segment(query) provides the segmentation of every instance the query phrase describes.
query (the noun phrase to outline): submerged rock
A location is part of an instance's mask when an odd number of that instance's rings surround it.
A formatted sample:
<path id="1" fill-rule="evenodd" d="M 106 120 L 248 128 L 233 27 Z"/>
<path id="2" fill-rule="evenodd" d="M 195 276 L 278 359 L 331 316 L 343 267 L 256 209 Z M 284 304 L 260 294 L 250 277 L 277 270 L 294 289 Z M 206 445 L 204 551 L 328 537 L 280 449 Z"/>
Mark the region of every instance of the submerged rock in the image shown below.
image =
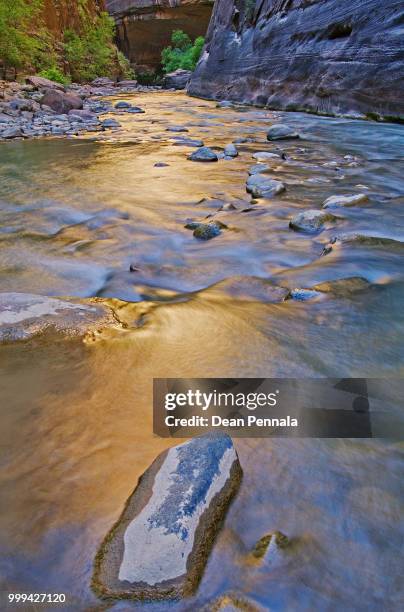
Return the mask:
<path id="1" fill-rule="evenodd" d="M 251 301 L 257 301 L 267 303 L 282 303 L 290 297 L 290 292 L 288 288 L 282 287 L 274 284 L 262 278 L 250 276 L 236 276 L 221 281 L 204 291 L 204 297 L 219 295 L 226 295 L 240 300 Z"/>
<path id="2" fill-rule="evenodd" d="M 325 224 L 336 220 L 336 217 L 330 213 L 326 213 L 320 210 L 311 209 L 298 214 L 289 223 L 290 228 L 296 231 L 300 231 L 310 233 L 314 233 L 320 231 Z"/>
<path id="3" fill-rule="evenodd" d="M 105 120 L 101 122 L 102 127 L 107 128 L 117 128 L 121 127 L 121 125 L 116 119 L 110 118 Z"/>
<path id="4" fill-rule="evenodd" d="M 309 301 L 321 297 L 321 294 L 319 290 L 308 289 L 302 288 L 296 288 L 292 290 L 290 295 L 291 299 L 298 301 Z"/>
<path id="5" fill-rule="evenodd" d="M 332 238 L 328 244 L 324 248 L 323 255 L 330 253 L 334 247 L 339 245 L 348 244 L 371 247 L 381 247 L 390 250 L 404 250 L 404 242 L 394 239 L 381 236 L 375 236 L 360 234 L 344 234 Z"/>
<path id="6" fill-rule="evenodd" d="M 131 106 L 131 107 L 126 109 L 125 112 L 131 114 L 143 114 L 146 112 L 143 108 L 136 106 Z"/>
<path id="7" fill-rule="evenodd" d="M 183 146 L 200 148 L 204 146 L 204 142 L 202 140 L 198 140 L 185 137 L 176 137 L 171 140 L 173 140 L 172 144 L 175 146 Z"/>
<path id="8" fill-rule="evenodd" d="M 265 161 L 273 159 L 280 159 L 280 155 L 279 155 L 275 153 L 259 151 L 253 154 L 252 157 L 258 161 Z"/>
<path id="9" fill-rule="evenodd" d="M 166 131 L 172 132 L 183 133 L 189 132 L 189 129 L 183 126 L 170 126 L 166 128 Z"/>
<path id="10" fill-rule="evenodd" d="M 194 237 L 203 240 L 209 240 L 220 235 L 221 233 L 221 228 L 215 221 L 210 223 L 201 223 L 194 229 L 193 233 Z"/>
<path id="11" fill-rule="evenodd" d="M 332 196 L 326 199 L 322 206 L 323 209 L 335 207 L 354 206 L 368 201 L 369 197 L 365 194 L 358 194 L 354 195 L 338 195 Z"/>
<path id="12" fill-rule="evenodd" d="M 257 559 L 264 558 L 271 548 L 284 549 L 288 547 L 290 543 L 289 538 L 285 535 L 279 531 L 275 531 L 274 533 L 268 534 L 259 539 L 253 548 L 251 555 Z"/>
<path id="13" fill-rule="evenodd" d="M 83 336 L 95 327 L 112 324 L 113 320 L 110 310 L 101 305 L 89 302 L 85 303 L 78 301 L 70 301 L 37 295 L 21 293 L 0 293 L 0 342 L 10 342 L 24 340 L 40 335 L 47 331 L 51 331 L 68 336 Z"/>
<path id="14" fill-rule="evenodd" d="M 199 148 L 190 155 L 189 155 L 188 159 L 199 162 L 214 162 L 218 161 L 218 155 L 210 148 L 206 146 Z"/>
<path id="15" fill-rule="evenodd" d="M 201 612 L 266 612 L 267 609 L 246 597 L 244 593 L 240 594 L 236 593 L 228 593 L 218 598 L 201 609 Z"/>
<path id="16" fill-rule="evenodd" d="M 115 109 L 119 110 L 123 109 L 127 109 L 131 108 L 131 104 L 129 102 L 125 101 L 118 101 L 115 105 Z"/>
<path id="17" fill-rule="evenodd" d="M 250 167 L 248 171 L 249 175 L 253 175 L 261 173 L 264 173 L 270 170 L 269 166 L 265 164 L 258 163 Z"/>
<path id="18" fill-rule="evenodd" d="M 291 127 L 284 124 L 277 124 L 270 127 L 267 133 L 267 139 L 270 141 L 290 139 L 294 139 L 299 138 L 299 134 Z"/>
<path id="19" fill-rule="evenodd" d="M 285 185 L 280 181 L 272 179 L 261 174 L 257 173 L 250 176 L 247 181 L 246 188 L 247 192 L 252 194 L 253 198 L 271 198 L 285 191 L 286 189 Z"/>
<path id="20" fill-rule="evenodd" d="M 371 285 L 367 280 L 361 277 L 350 277 L 321 283 L 315 286 L 314 289 L 319 292 L 332 294 L 338 297 L 345 297 L 355 293 L 364 291 L 369 289 Z"/>
<path id="21" fill-rule="evenodd" d="M 141 477 L 120 518 L 105 539 L 96 558 L 93 580 L 93 588 L 100 597 L 144 599 L 155 600 L 187 596 L 193 593 L 199 581 L 217 533 L 232 498 L 238 490 L 242 474 L 238 458 L 230 437 L 224 434 L 211 434 L 197 438 L 168 450 L 161 454 Z"/>

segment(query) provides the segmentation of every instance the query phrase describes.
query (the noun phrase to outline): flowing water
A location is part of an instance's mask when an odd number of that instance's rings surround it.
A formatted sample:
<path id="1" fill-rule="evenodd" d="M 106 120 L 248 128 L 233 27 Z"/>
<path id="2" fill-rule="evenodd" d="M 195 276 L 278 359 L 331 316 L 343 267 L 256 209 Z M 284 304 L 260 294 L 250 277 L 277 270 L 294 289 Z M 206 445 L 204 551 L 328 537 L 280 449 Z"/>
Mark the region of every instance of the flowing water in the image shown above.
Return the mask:
<path id="1" fill-rule="evenodd" d="M 165 604 L 119 603 L 105 607 L 90 593 L 91 564 L 100 541 L 119 515 L 138 478 L 159 452 L 174 443 L 152 435 L 152 377 L 288 377 L 351 376 L 398 377 L 404 374 L 404 222 L 403 159 L 404 131 L 401 126 L 243 108 L 216 108 L 216 104 L 167 92 L 124 97 L 147 110 L 144 115 L 120 115 L 121 130 L 79 139 L 48 139 L 0 145 L 0 290 L 63 296 L 119 298 L 129 329 L 104 333 L 95 344 L 55 339 L 0 347 L 1 425 L 1 548 L 6 556 L 2 571 L 5 592 L 65 592 L 71 610 L 132 609 L 198 610 L 225 593 L 236 592 L 269 610 L 395 610 L 400 607 L 402 552 L 402 446 L 394 441 L 236 440 L 245 479 L 217 541 L 196 596 L 190 601 Z M 366 193 L 369 200 L 357 206 L 338 209 L 337 220 L 315 235 L 290 231 L 289 218 L 306 209 L 317 208 L 330 195 Z M 276 198 L 251 205 L 244 186 L 256 151 L 284 153 L 286 157 L 268 161 L 270 176 L 284 181 L 288 191 Z M 259 537 L 278 528 L 295 542 L 288 562 L 249 566 L 246 555 Z M 326 293 L 307 301 L 289 300 L 274 305 L 266 302 L 267 281 L 293 290 L 353 277 L 367 280 Z M 180 136 L 203 140 L 207 146 L 220 147 L 242 137 L 238 158 L 205 165 L 187 160 L 191 148 L 177 144 Z M 209 243 L 196 240 L 183 225 L 212 215 L 229 227 Z M 267 143 L 266 128 L 283 120 L 304 134 L 301 140 Z M 356 234 L 392 239 L 338 242 L 327 256 L 321 252 L 334 236 Z M 243 277 L 243 299 L 235 298 L 230 279 Z M 168 126 L 186 126 L 187 134 L 166 131 Z M 231 202 L 235 209 L 218 211 Z"/>

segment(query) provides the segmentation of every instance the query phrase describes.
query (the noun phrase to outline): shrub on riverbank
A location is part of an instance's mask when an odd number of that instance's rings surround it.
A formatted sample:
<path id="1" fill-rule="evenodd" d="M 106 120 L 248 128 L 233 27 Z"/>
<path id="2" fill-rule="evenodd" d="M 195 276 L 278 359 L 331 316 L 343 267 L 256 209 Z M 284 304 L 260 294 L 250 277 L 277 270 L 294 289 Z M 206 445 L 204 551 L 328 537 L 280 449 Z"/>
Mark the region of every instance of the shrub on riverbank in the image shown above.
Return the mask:
<path id="1" fill-rule="evenodd" d="M 52 31 L 45 25 L 44 0 L 0 0 L 0 64 L 3 68 L 4 76 L 14 69 L 14 77 L 20 71 L 37 71 L 47 78 L 65 84 L 71 81 L 88 81 L 100 76 L 119 76 L 125 79 L 132 79 L 134 75 L 127 59 L 114 45 L 115 25 L 114 20 L 105 12 L 100 11 L 94 12 L 87 0 L 78 0 L 72 8 L 75 12 L 75 18 L 71 20 L 72 26 L 63 32 Z"/>
<path id="2" fill-rule="evenodd" d="M 189 70 L 193 71 L 198 63 L 204 44 L 204 38 L 201 36 L 196 38 L 193 44 L 188 34 L 180 30 L 175 30 L 172 34 L 171 45 L 162 50 L 162 63 L 164 72 L 169 73 L 179 69 Z"/>

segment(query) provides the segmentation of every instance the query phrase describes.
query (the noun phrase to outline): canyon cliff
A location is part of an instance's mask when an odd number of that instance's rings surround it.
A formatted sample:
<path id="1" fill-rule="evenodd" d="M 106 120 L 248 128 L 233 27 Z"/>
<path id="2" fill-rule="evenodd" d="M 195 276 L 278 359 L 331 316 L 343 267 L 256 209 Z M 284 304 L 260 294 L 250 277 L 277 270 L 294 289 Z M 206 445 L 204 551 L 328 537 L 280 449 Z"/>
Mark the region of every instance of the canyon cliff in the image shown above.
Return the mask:
<path id="1" fill-rule="evenodd" d="M 404 64 L 403 27 L 404 21 L 403 4 L 400 0 L 276 0 L 216 0 L 203 54 L 189 86 L 189 94 L 216 99 L 225 99 L 290 110 L 306 110 L 328 114 L 376 113 L 386 117 L 404 117 L 404 86 L 402 77 Z"/>
<path id="2" fill-rule="evenodd" d="M 84 2 L 72 2 L 68 0 L 44 0 L 42 14 L 45 25 L 52 33 L 57 38 L 62 39 L 65 29 L 79 30 L 82 22 L 80 11 L 85 11 L 91 17 L 95 16 L 106 10 L 105 0 L 87 0 Z"/>
<path id="3" fill-rule="evenodd" d="M 183 30 L 192 38 L 206 34 L 212 12 L 214 0 L 107 0 L 106 4 L 109 12 L 115 19 L 117 26 L 117 43 L 138 72 L 155 70 L 160 66 L 162 49 L 170 44 L 172 31 L 178 29 Z"/>

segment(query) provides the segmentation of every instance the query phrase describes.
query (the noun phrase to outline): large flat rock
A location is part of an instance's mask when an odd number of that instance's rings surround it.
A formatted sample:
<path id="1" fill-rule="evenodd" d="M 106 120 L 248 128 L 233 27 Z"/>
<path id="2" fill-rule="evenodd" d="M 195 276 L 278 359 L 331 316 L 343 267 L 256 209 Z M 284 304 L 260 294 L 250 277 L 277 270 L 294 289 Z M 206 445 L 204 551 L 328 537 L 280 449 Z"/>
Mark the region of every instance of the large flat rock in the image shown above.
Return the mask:
<path id="1" fill-rule="evenodd" d="M 0 293 L 0 343 L 29 339 L 42 334 L 48 330 L 70 336 L 82 336 L 95 327 L 112 324 L 113 318 L 110 309 L 96 303 L 61 299 L 38 295 L 22 293 Z"/>
<path id="2" fill-rule="evenodd" d="M 237 455 L 230 437 L 224 434 L 209 434 L 195 439 L 170 449 L 159 456 L 139 480 L 138 486 L 128 501 L 120 518 L 105 539 L 96 558 L 93 582 L 93 587 L 97 594 L 104 598 L 128 598 L 152 600 L 178 598 L 191 594 L 198 584 L 215 537 L 220 527 L 231 499 L 237 491 L 242 474 Z"/>

